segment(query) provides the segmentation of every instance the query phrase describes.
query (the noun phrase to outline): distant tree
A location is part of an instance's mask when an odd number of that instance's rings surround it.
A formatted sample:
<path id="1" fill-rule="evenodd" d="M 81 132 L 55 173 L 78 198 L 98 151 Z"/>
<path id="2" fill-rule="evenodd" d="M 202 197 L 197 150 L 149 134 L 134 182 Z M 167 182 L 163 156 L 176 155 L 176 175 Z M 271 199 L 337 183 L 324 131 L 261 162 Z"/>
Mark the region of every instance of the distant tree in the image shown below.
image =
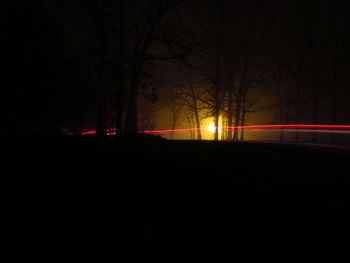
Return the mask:
<path id="1" fill-rule="evenodd" d="M 309 91 L 309 96 L 311 103 L 311 119 L 313 124 L 317 124 L 319 121 L 319 109 L 321 98 L 324 94 L 326 85 L 325 80 L 323 79 L 327 52 L 325 48 L 326 27 L 325 20 L 323 19 L 325 7 L 323 1 L 317 1 L 311 0 L 307 2 L 295 2 L 294 8 L 295 16 L 297 20 L 296 26 L 294 26 L 290 36 L 293 37 L 292 45 L 294 45 L 292 52 L 293 56 L 292 60 L 297 60 L 294 66 L 289 67 L 292 68 L 292 73 L 300 84 Z M 318 133 L 314 132 L 312 140 L 314 142 L 318 142 Z"/>
<path id="2" fill-rule="evenodd" d="M 297 99 L 294 93 L 294 87 L 293 81 L 289 78 L 289 75 L 281 70 L 277 69 L 272 80 L 270 81 L 269 86 L 272 92 L 276 99 L 276 102 L 272 106 L 275 111 L 275 118 L 279 124 L 287 124 L 291 119 L 291 114 L 294 109 L 295 105 L 294 101 Z M 280 139 L 279 137 L 280 142 L 284 142 L 284 130 L 283 127 L 280 131 Z"/>
<path id="3" fill-rule="evenodd" d="M 227 6 L 227 2 L 217 2 L 208 0 L 202 2 L 200 11 L 196 14 L 200 29 L 199 37 L 201 40 L 201 44 L 199 50 L 200 55 L 198 56 L 197 63 L 198 63 L 197 70 L 207 81 L 206 90 L 207 95 L 203 101 L 207 106 L 214 119 L 215 130 L 214 135 L 214 140 L 219 140 L 219 124 L 220 114 L 223 108 L 226 91 L 225 81 L 227 69 L 225 64 L 226 56 L 225 46 L 223 44 L 225 41 L 226 33 L 223 29 L 225 28 L 224 11 Z M 207 21 L 205 24 L 203 20 Z"/>
<path id="4" fill-rule="evenodd" d="M 239 130 L 235 127 L 245 122 L 245 115 L 251 106 L 251 102 L 247 103 L 246 99 L 249 98 L 249 89 L 258 83 L 262 83 L 270 78 L 269 73 L 269 65 L 265 58 L 265 57 L 268 52 L 267 46 L 271 37 L 274 24 L 275 15 L 272 9 L 269 19 L 261 15 L 260 11 L 264 10 L 265 6 L 261 4 L 260 8 L 249 8 L 250 4 L 254 4 L 258 6 L 256 2 L 252 3 L 239 2 L 238 8 L 237 9 L 239 12 L 237 20 L 237 44 L 235 45 L 237 49 L 236 54 L 238 54 L 237 63 L 237 89 L 235 96 L 236 107 L 233 139 L 238 141 L 238 134 Z M 242 140 L 244 131 L 241 131 L 241 138 Z"/>
<path id="5" fill-rule="evenodd" d="M 195 72 L 192 71 L 191 68 L 187 68 L 183 68 L 184 82 L 181 86 L 177 91 L 175 95 L 177 99 L 177 104 L 184 106 L 187 111 L 189 118 L 194 121 L 193 127 L 196 128 L 197 137 L 198 141 L 202 139 L 201 122 L 203 118 L 202 113 L 204 110 L 208 109 L 207 104 L 205 99 L 206 95 L 206 89 L 202 86 L 205 82 L 202 80 L 195 81 L 194 76 Z"/>
<path id="6" fill-rule="evenodd" d="M 171 115 L 171 125 L 170 129 L 172 130 L 170 137 L 170 139 L 173 139 L 174 134 L 174 130 L 175 130 L 178 123 L 179 118 L 181 113 L 183 109 L 183 106 L 179 103 L 179 99 L 177 93 L 177 89 L 175 88 L 173 88 L 168 90 L 167 94 L 165 100 L 166 109 L 167 107 L 170 111 Z"/>
<path id="7" fill-rule="evenodd" d="M 192 47 L 186 40 L 186 28 L 180 23 L 174 23 L 174 19 L 166 18 L 168 14 L 183 3 L 183 1 L 169 0 L 157 0 L 147 4 L 142 1 L 136 1 L 135 7 L 138 15 L 135 19 L 139 19 L 133 26 L 134 34 L 131 35 L 129 44 L 130 48 L 127 52 L 130 66 L 130 88 L 126 116 L 125 131 L 131 133 L 138 133 L 138 98 L 140 86 L 142 82 L 142 73 L 147 63 L 154 61 L 171 60 L 184 57 L 189 53 Z"/>

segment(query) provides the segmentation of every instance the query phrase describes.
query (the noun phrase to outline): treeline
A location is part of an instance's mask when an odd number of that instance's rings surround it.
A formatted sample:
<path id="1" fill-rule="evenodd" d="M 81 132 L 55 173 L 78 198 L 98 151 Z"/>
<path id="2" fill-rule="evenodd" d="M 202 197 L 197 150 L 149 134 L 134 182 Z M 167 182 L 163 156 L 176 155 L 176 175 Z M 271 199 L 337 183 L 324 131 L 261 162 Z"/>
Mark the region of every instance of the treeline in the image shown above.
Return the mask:
<path id="1" fill-rule="evenodd" d="M 183 112 L 186 118 L 191 118 L 194 127 L 199 129 L 196 138 L 201 139 L 199 117 L 213 117 L 216 129 L 214 139 L 219 140 L 219 119 L 223 127 L 237 127 L 222 134 L 222 139 L 244 140 L 244 129 L 236 128 L 246 124 L 249 117 L 254 117 L 254 113 L 265 110 L 275 115 L 273 123 L 286 124 L 290 123 L 297 124 L 305 123 L 344 124 L 349 122 L 349 108 L 347 104 L 350 94 L 348 87 L 350 39 L 347 32 L 349 7 L 340 1 L 277 1 L 209 1 L 202 1 L 192 13 L 197 23 L 196 38 L 199 44 L 195 53 L 188 57 L 181 67 L 183 74 L 182 83 L 173 83 L 171 109 L 173 120 L 179 120 L 178 112 Z M 275 98 L 265 105 L 261 104 L 263 95 Z M 300 134 L 296 132 L 295 141 L 300 140 Z M 284 140 L 283 129 L 280 135 L 280 141 Z M 318 141 L 317 132 L 311 140 Z M 199 114 L 202 110 L 206 114 Z"/>
<path id="2" fill-rule="evenodd" d="M 35 1 L 15 0 L 2 2 L 5 46 L 3 50 L 4 63 L 9 71 L 5 78 L 3 101 L 7 131 L 11 133 L 28 134 L 81 134 L 86 130 L 95 130 L 97 135 L 105 135 L 110 128 L 120 132 L 136 133 L 152 123 L 147 119 L 140 119 L 139 104 L 140 99 L 155 103 L 162 101 L 171 111 L 172 129 L 177 127 L 180 112 L 185 112 L 189 127 L 198 128 L 196 138 L 201 139 L 201 120 L 206 117 L 213 117 L 218 128 L 220 118 L 226 127 L 245 125 L 249 117 L 264 107 L 259 106 L 261 92 L 276 97 L 266 108 L 274 112 L 276 123 L 340 123 L 348 121 L 348 105 L 344 98 L 350 97 L 347 87 L 349 71 L 350 40 L 348 32 L 348 7 L 340 1 L 321 0 L 299 1 L 251 0 L 196 1 L 166 0 L 106 0 L 102 1 L 86 0 L 39 0 Z M 170 61 L 175 65 L 177 77 L 165 84 L 156 83 L 155 72 L 159 73 Z M 221 136 L 226 139 L 244 139 L 244 131 L 236 128 Z M 219 140 L 219 132 L 217 127 L 214 138 Z"/>
<path id="3" fill-rule="evenodd" d="M 6 16 L 7 31 L 5 35 L 10 53 L 6 54 L 6 62 L 11 74 L 8 78 L 7 99 L 13 102 L 13 106 L 8 106 L 12 130 L 21 133 L 68 133 L 81 134 L 84 129 L 96 129 L 97 135 L 104 135 L 109 128 L 116 127 L 117 132 L 124 131 L 134 133 L 139 131 L 138 108 L 138 101 L 140 93 L 151 102 L 155 102 L 157 97 L 150 83 L 151 74 L 146 68 L 157 61 L 180 59 L 188 55 L 193 48 L 186 26 L 179 24 L 177 16 L 179 9 L 185 1 L 165 0 L 146 1 L 136 0 L 105 1 L 83 0 L 62 1 L 58 0 L 38 1 L 15 0 L 4 3 L 2 9 Z"/>

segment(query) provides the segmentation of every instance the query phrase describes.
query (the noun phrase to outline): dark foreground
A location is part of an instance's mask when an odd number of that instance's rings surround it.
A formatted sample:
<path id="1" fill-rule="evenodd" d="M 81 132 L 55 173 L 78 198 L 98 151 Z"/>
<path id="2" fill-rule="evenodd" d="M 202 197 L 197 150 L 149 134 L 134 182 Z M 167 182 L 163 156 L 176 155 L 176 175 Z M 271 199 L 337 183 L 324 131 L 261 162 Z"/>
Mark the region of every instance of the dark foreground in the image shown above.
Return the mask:
<path id="1" fill-rule="evenodd" d="M 3 231 L 4 249 L 14 259 L 18 257 L 48 262 L 54 259 L 82 261 L 88 259 L 104 263 L 109 256 L 122 262 L 142 262 L 148 260 L 152 262 L 258 262 L 262 260 L 281 262 L 344 262 L 344 256 L 348 259 L 350 220 L 349 212 L 350 196 L 350 152 L 346 150 L 293 145 L 175 141 L 165 141 L 153 138 L 143 138 L 137 139 L 108 137 L 107 138 L 88 137 L 38 138 L 9 139 L 7 143 L 14 146 L 5 153 L 5 169 L 7 176 L 1 178 Z"/>

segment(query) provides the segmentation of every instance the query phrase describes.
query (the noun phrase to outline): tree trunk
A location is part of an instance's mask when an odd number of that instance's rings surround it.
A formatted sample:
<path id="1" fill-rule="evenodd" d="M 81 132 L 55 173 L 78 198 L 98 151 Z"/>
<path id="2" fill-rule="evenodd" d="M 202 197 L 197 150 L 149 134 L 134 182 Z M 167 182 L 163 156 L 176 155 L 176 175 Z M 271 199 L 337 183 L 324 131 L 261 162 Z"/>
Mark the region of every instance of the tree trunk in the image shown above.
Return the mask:
<path id="1" fill-rule="evenodd" d="M 331 116 L 331 124 L 336 125 L 337 123 L 337 111 L 338 81 L 338 45 L 339 41 L 338 26 L 338 21 L 337 16 L 335 16 L 334 27 L 335 38 L 334 49 L 334 55 L 333 80 L 332 95 Z M 330 139 L 331 144 L 335 144 L 335 133 L 333 132 Z M 336 7 L 336 11 L 338 11 L 338 4 Z"/>
<path id="2" fill-rule="evenodd" d="M 281 123 L 283 124 L 287 124 L 289 121 L 289 116 L 290 112 L 289 105 L 287 105 L 287 108 L 284 116 L 284 113 L 283 116 L 281 119 Z M 280 132 L 280 142 L 283 142 L 284 140 L 285 130 L 284 132 L 285 128 L 283 126 Z"/>
<path id="3" fill-rule="evenodd" d="M 197 139 L 196 138 L 196 131 L 195 133 L 194 129 L 196 125 L 195 121 L 193 117 L 191 117 L 191 127 L 192 125 L 191 131 L 193 134 L 193 140 Z"/>
<path id="4" fill-rule="evenodd" d="M 226 124 L 226 118 L 227 120 L 226 115 L 227 115 L 225 111 L 223 111 L 222 116 L 222 124 L 221 122 L 222 126 L 221 135 L 221 140 L 225 140 L 226 134 L 225 130 Z"/>
<path id="5" fill-rule="evenodd" d="M 228 120 L 227 127 L 228 127 L 227 140 L 232 140 L 233 136 L 232 138 L 233 133 L 231 128 L 233 125 L 233 107 L 232 103 L 233 91 L 233 87 L 230 87 L 228 93 Z"/>
<path id="6" fill-rule="evenodd" d="M 215 128 L 214 140 L 217 141 L 219 140 L 219 115 L 220 111 L 217 105 L 217 108 L 215 110 L 215 114 L 214 118 Z"/>
<path id="7" fill-rule="evenodd" d="M 172 110 L 172 124 L 171 128 L 172 132 L 171 131 L 170 139 L 173 139 L 174 134 L 176 127 L 177 122 L 179 117 L 180 112 L 178 112 L 176 108 L 176 104 L 174 102 L 173 106 L 174 108 Z"/>
<path id="8" fill-rule="evenodd" d="M 240 124 L 242 107 L 242 99 L 244 91 L 244 88 L 243 83 L 244 79 L 242 75 L 240 81 L 240 86 L 238 92 L 237 99 L 237 103 L 236 101 L 237 106 L 235 116 L 234 134 L 233 139 L 236 141 L 238 141 L 239 135 L 239 130 L 238 128 Z M 242 74 L 243 76 L 243 73 Z"/>
<path id="9" fill-rule="evenodd" d="M 314 90 L 313 93 L 313 124 L 316 125 L 318 124 L 318 95 L 316 90 Z M 318 141 L 318 133 L 316 132 L 313 133 L 312 141 L 313 143 L 317 143 Z"/>
<path id="10" fill-rule="evenodd" d="M 195 117 L 197 132 L 197 138 L 198 140 L 202 140 L 201 125 L 199 117 L 198 111 L 199 110 L 195 109 Z"/>
<path id="11" fill-rule="evenodd" d="M 279 116 L 280 124 L 284 124 L 283 111 L 283 106 L 281 90 L 280 86 L 278 86 L 278 95 L 279 111 Z M 284 130 L 283 126 L 280 130 L 280 136 L 279 141 L 282 142 L 283 142 L 284 138 Z"/>
<path id="12" fill-rule="evenodd" d="M 96 135 L 101 136 L 106 135 L 106 85 L 107 85 L 105 76 L 106 72 L 106 56 L 105 52 L 106 46 L 106 28 L 107 24 L 106 19 L 101 13 L 99 14 L 100 26 L 100 37 L 99 41 L 100 47 L 99 67 L 98 78 L 99 78 L 98 85 L 98 97 L 97 112 L 96 131 Z M 105 11 L 105 5 L 101 1 L 100 12 Z"/>
<path id="13" fill-rule="evenodd" d="M 197 100 L 192 84 L 191 87 L 191 92 L 194 108 L 195 119 L 196 123 L 197 133 L 198 140 L 202 140 L 201 127 L 199 115 L 198 110 Z"/>
<path id="14" fill-rule="evenodd" d="M 300 124 L 301 110 L 301 90 L 300 85 L 297 84 L 297 88 L 296 109 L 296 124 L 298 125 Z M 297 127 L 297 131 L 295 135 L 295 141 L 297 144 L 300 140 L 300 136 L 299 127 Z"/>
<path id="15" fill-rule="evenodd" d="M 216 82 L 215 89 L 215 96 L 214 115 L 214 121 L 215 127 L 214 140 L 217 141 L 219 140 L 219 126 L 220 108 L 220 103 L 219 94 L 221 89 L 221 85 Z"/>
<path id="16" fill-rule="evenodd" d="M 191 140 L 194 140 L 194 136 L 192 128 L 192 122 L 190 117 L 187 117 L 187 121 L 190 129 L 190 136 Z"/>
<path id="17" fill-rule="evenodd" d="M 118 73 L 118 79 L 116 97 L 116 104 L 115 102 L 116 108 L 115 107 L 116 113 L 116 120 L 115 118 L 116 123 L 115 128 L 116 126 L 116 135 L 121 133 L 123 128 L 123 95 L 125 88 L 125 78 L 124 61 L 125 45 L 124 41 L 125 27 L 124 23 L 125 17 L 124 0 L 120 0 L 120 29 L 121 27 L 119 34 L 120 34 L 119 39 L 120 37 L 119 46 L 119 50 Z"/>
<path id="18" fill-rule="evenodd" d="M 170 134 L 170 140 L 172 140 L 174 136 L 174 132 L 176 125 L 176 117 L 173 116 L 172 121 L 171 130 L 172 130 Z"/>
<path id="19" fill-rule="evenodd" d="M 337 72 L 336 74 L 337 69 L 334 69 L 334 80 L 332 93 L 332 97 L 331 114 L 331 123 L 332 125 L 336 125 L 337 123 L 337 88 L 338 90 L 337 83 Z M 334 144 L 335 142 L 335 133 L 333 132 L 332 131 L 330 140 L 331 144 Z"/>
<path id="20" fill-rule="evenodd" d="M 284 128 L 282 127 L 280 131 L 280 136 L 279 141 L 282 143 L 284 140 Z"/>
<path id="21" fill-rule="evenodd" d="M 128 133 L 132 134 L 136 134 L 139 132 L 138 125 L 138 93 L 140 76 L 140 72 L 142 67 L 139 65 L 135 65 L 132 80 L 131 88 L 129 96 L 127 112 L 126 119 L 125 128 L 125 132 Z"/>
<path id="22" fill-rule="evenodd" d="M 134 83 L 132 86 L 129 98 L 127 113 L 125 127 L 125 131 L 126 133 L 137 134 L 138 132 L 138 84 Z"/>
<path id="23" fill-rule="evenodd" d="M 245 125 L 245 121 L 246 113 L 244 109 L 242 111 L 241 124 L 242 128 L 241 128 L 240 140 L 243 141 L 244 141 L 244 131 L 245 129 L 243 128 Z M 243 106 L 245 104 L 244 100 L 243 102 Z"/>
<path id="24" fill-rule="evenodd" d="M 122 132 L 123 126 L 123 98 L 123 92 L 122 92 L 124 85 L 124 79 L 121 75 L 120 77 L 119 84 L 117 88 L 118 90 L 116 96 L 116 120 L 115 118 L 116 124 L 115 123 L 116 130 L 116 134 L 120 134 Z M 123 74 L 123 73 L 124 72 L 120 73 Z"/>
<path id="25" fill-rule="evenodd" d="M 174 136 L 174 132 L 175 126 L 177 124 L 174 123 L 171 128 L 171 130 L 172 130 L 170 134 L 170 138 L 168 139 L 172 140 Z"/>
<path id="26" fill-rule="evenodd" d="M 242 107 L 241 112 L 242 110 L 241 123 L 242 128 L 241 131 L 241 136 L 240 140 L 243 141 L 244 141 L 244 136 L 245 128 L 244 130 L 246 115 L 247 112 L 246 105 L 247 91 L 245 90 L 243 91 L 242 102 Z"/>
<path id="27" fill-rule="evenodd" d="M 100 85 L 99 89 L 99 93 L 97 109 L 97 116 L 96 131 L 96 135 L 101 136 L 105 135 L 106 133 L 106 120 L 105 101 L 104 86 L 102 85 Z"/>

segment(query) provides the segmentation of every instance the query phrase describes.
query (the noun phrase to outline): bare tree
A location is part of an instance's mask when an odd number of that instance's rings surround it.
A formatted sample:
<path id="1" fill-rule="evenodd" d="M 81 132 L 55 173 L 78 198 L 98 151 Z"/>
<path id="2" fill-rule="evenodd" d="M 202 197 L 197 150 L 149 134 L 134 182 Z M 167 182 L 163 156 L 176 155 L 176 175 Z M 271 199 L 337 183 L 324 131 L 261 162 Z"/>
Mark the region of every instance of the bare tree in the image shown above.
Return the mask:
<path id="1" fill-rule="evenodd" d="M 130 89 L 126 116 L 125 131 L 131 133 L 138 133 L 138 98 L 140 85 L 142 81 L 142 73 L 146 64 L 155 61 L 169 60 L 173 59 L 182 58 L 188 54 L 192 47 L 182 43 L 186 43 L 184 39 L 180 38 L 177 34 L 179 30 L 174 23 L 172 30 L 164 30 L 162 26 L 166 16 L 168 14 L 182 3 L 184 1 L 168 0 L 156 0 L 150 5 L 144 5 L 143 1 L 139 1 L 140 11 L 139 13 L 141 20 L 135 31 L 132 47 L 129 51 L 130 61 Z M 170 31 L 172 34 L 168 35 Z"/>
<path id="2" fill-rule="evenodd" d="M 183 109 L 182 110 L 182 106 L 179 102 L 179 99 L 177 93 L 177 89 L 171 89 L 166 98 L 165 99 L 165 103 L 167 108 L 170 110 L 171 114 L 171 132 L 170 139 L 173 139 L 174 133 L 181 113 Z"/>

